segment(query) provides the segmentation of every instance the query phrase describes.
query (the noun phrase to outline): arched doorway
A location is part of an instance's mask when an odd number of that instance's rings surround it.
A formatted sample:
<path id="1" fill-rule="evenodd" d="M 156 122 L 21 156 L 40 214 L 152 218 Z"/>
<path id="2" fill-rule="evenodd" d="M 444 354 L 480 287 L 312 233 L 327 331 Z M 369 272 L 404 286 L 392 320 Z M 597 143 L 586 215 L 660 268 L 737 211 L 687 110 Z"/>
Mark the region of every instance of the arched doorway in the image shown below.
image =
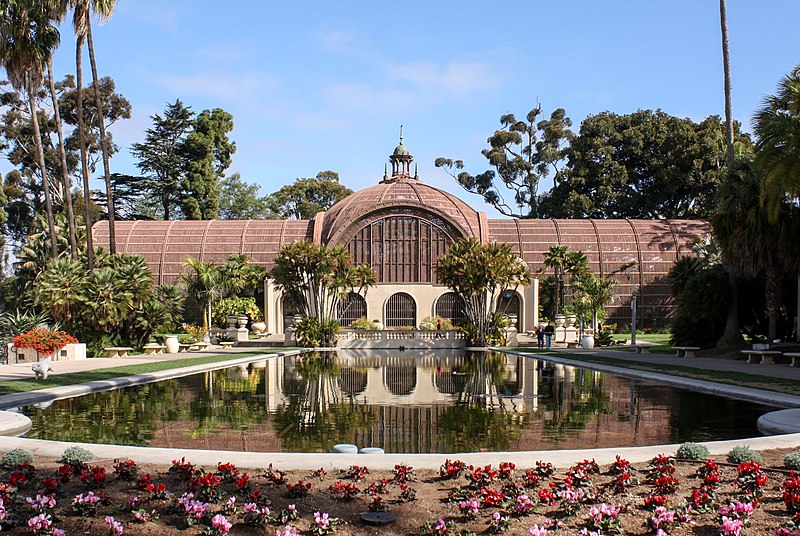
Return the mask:
<path id="1" fill-rule="evenodd" d="M 516 320 L 515 327 L 519 332 L 522 320 L 521 315 L 521 302 L 518 294 L 512 290 L 506 290 L 500 296 L 497 303 L 497 311 L 505 313 L 507 315 L 516 315 Z"/>
<path id="2" fill-rule="evenodd" d="M 395 327 L 416 326 L 416 303 L 413 298 L 409 294 L 400 292 L 390 296 L 386 302 L 384 312 L 384 325 L 388 328 Z"/>
<path id="3" fill-rule="evenodd" d="M 466 318 L 463 299 L 454 292 L 447 292 L 439 297 L 436 302 L 434 309 L 434 314 L 442 318 L 449 319 L 455 325 L 461 324 Z"/>
<path id="4" fill-rule="evenodd" d="M 339 324 L 344 327 L 348 327 L 353 321 L 367 317 L 367 304 L 365 298 L 359 294 L 354 292 L 349 292 L 347 297 L 339 302 L 337 314 Z"/>
<path id="5" fill-rule="evenodd" d="M 298 308 L 292 299 L 290 299 L 289 295 L 284 295 L 281 300 L 281 307 L 283 323 L 283 332 L 292 325 L 293 321 L 293 317 L 300 313 Z"/>

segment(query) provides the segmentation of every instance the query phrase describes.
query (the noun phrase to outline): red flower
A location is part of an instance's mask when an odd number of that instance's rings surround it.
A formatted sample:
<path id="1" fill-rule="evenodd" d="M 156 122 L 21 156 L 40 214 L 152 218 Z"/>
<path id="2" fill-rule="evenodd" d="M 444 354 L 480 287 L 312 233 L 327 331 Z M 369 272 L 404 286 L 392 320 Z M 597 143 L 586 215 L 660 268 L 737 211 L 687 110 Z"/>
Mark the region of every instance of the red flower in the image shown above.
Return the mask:
<path id="1" fill-rule="evenodd" d="M 49 355 L 69 344 L 79 343 L 76 338 L 63 331 L 53 331 L 43 328 L 36 328 L 23 334 L 13 337 L 12 344 L 18 348 L 34 348 L 39 354 Z"/>

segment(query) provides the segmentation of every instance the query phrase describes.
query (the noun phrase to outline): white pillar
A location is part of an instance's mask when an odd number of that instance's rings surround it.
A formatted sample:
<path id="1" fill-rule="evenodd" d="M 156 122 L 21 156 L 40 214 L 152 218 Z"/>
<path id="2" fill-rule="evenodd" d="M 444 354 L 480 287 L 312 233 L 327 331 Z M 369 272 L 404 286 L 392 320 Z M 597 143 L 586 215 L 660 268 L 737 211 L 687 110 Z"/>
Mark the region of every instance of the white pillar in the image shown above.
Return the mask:
<path id="1" fill-rule="evenodd" d="M 275 288 L 270 278 L 264 280 L 264 308 L 265 322 L 267 326 L 267 332 L 275 334 L 278 333 L 278 325 L 276 321 L 277 317 L 277 312 L 275 290 Z"/>

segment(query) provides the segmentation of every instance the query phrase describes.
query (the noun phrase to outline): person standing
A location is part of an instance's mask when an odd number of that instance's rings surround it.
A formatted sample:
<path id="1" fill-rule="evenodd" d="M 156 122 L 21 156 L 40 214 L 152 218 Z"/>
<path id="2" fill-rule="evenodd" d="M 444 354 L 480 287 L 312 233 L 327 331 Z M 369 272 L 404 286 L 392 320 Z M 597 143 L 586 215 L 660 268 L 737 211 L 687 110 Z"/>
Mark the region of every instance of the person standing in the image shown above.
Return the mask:
<path id="1" fill-rule="evenodd" d="M 536 330 L 536 335 L 538 343 L 538 349 L 544 349 L 544 343 L 545 337 L 544 328 L 542 327 L 537 327 Z"/>
<path id="2" fill-rule="evenodd" d="M 546 341 L 546 349 L 551 349 L 552 339 L 555 333 L 555 329 L 553 325 L 548 321 L 544 329 L 544 333 Z"/>

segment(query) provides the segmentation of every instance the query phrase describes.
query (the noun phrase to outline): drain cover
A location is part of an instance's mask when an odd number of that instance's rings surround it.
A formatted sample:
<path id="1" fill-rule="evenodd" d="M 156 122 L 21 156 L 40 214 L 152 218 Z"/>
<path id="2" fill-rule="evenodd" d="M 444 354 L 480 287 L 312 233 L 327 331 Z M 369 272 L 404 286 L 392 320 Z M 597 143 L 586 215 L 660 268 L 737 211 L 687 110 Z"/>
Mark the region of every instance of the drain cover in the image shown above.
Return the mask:
<path id="1" fill-rule="evenodd" d="M 381 526 L 388 525 L 395 522 L 396 518 L 393 514 L 383 511 L 385 512 L 366 512 L 361 514 L 361 520 L 366 524 L 376 526 Z"/>

